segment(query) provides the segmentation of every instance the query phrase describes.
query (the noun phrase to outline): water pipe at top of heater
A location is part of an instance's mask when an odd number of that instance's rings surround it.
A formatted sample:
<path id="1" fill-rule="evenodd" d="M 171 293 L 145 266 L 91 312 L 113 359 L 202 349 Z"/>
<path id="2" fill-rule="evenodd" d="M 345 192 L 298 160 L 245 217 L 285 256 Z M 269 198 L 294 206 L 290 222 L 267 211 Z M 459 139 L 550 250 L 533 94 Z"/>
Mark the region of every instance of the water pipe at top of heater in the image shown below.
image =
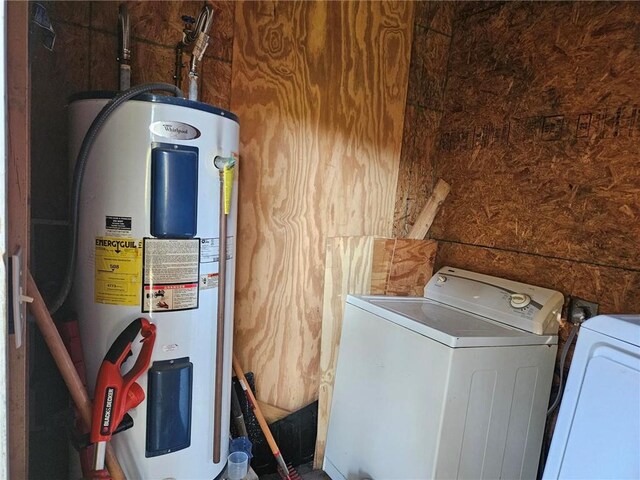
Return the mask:
<path id="1" fill-rule="evenodd" d="M 182 54 L 185 49 L 190 49 L 191 53 L 191 57 L 189 65 L 189 100 L 197 100 L 198 93 L 197 88 L 197 81 L 198 77 L 197 70 L 198 63 L 201 62 L 209 42 L 209 33 L 213 18 L 213 11 L 210 5 L 205 3 L 201 10 L 197 20 L 187 16 L 182 17 L 186 24 L 183 33 L 183 37 L 176 47 L 176 71 L 174 77 L 177 86 L 182 80 L 181 69 L 183 66 L 181 58 Z M 195 23 L 194 28 L 189 27 Z"/>
<path id="2" fill-rule="evenodd" d="M 130 88 L 131 68 L 130 29 L 130 20 L 126 4 L 122 3 L 119 7 L 118 26 L 119 35 L 118 36 L 119 42 L 118 55 L 117 59 L 119 63 L 119 89 L 122 91 Z"/>

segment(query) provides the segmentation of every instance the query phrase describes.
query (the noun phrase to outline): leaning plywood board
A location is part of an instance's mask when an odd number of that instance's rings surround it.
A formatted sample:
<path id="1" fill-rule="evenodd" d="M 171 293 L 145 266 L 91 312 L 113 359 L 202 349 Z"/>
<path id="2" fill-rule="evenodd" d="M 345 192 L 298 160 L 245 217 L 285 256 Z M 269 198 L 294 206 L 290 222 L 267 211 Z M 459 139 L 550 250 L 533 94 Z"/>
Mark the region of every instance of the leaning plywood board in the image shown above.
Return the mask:
<path id="1" fill-rule="evenodd" d="M 258 400 L 257 403 L 263 414 L 268 424 L 273 423 L 291 414 L 292 412 L 277 407 Z"/>
<path id="2" fill-rule="evenodd" d="M 437 243 L 431 240 L 388 239 L 366 236 L 364 237 L 337 237 L 328 239 L 326 252 L 320 361 L 320 372 L 318 426 L 314 467 L 320 468 L 323 461 L 337 359 L 345 302 L 347 294 L 379 294 L 404 296 L 411 295 L 420 295 L 433 270 Z"/>

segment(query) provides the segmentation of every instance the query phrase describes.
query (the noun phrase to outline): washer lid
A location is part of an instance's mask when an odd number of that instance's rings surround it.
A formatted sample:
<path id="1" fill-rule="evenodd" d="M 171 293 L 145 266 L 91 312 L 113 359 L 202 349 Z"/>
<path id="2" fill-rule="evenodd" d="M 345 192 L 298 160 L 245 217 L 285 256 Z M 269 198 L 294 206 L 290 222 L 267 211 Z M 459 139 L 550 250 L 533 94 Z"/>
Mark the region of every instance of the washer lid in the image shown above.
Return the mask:
<path id="1" fill-rule="evenodd" d="M 451 307 L 444 305 L 422 297 L 357 296 L 348 295 L 347 299 L 348 303 L 453 348 L 474 347 L 557 344 L 557 335 L 538 335 L 527 332 Z"/>
<path id="2" fill-rule="evenodd" d="M 640 315 L 599 315 L 588 320 L 583 323 L 582 327 L 620 340 L 636 346 L 640 346 Z"/>

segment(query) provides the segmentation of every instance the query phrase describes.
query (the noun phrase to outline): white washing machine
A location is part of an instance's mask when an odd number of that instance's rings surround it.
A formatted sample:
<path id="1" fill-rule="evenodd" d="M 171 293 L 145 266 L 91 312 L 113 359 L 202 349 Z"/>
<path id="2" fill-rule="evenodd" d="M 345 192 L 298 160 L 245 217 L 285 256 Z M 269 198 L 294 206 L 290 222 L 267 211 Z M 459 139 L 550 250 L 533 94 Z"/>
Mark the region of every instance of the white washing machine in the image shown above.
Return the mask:
<path id="1" fill-rule="evenodd" d="M 569 373 L 543 476 L 544 479 L 640 479 L 640 315 L 595 316 L 583 324 L 580 330 Z"/>
<path id="2" fill-rule="evenodd" d="M 333 479 L 359 480 L 367 478 L 378 480 L 535 478 L 537 469 L 556 354 L 558 321 L 564 298 L 559 292 L 445 266 L 431 279 L 425 289 L 425 297 L 349 296 L 346 304 L 323 469 Z"/>

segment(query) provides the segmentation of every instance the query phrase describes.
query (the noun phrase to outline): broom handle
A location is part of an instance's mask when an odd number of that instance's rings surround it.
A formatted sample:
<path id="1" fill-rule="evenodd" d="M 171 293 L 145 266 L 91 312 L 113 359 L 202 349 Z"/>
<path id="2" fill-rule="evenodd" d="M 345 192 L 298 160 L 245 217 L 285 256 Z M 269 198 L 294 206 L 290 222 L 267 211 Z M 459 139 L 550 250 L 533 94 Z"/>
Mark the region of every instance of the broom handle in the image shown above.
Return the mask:
<path id="1" fill-rule="evenodd" d="M 28 271 L 27 288 L 28 295 L 33 297 L 33 302 L 28 305 L 32 313 L 54 360 L 68 388 L 75 405 L 86 427 L 90 429 L 91 425 L 92 405 L 85 388 L 80 378 L 42 297 L 30 272 Z M 112 480 L 127 480 L 110 445 L 107 443 L 106 462 Z"/>
<path id="2" fill-rule="evenodd" d="M 233 358 L 233 368 L 236 375 L 242 383 L 243 388 L 249 398 L 249 401 L 264 435 L 274 455 L 275 456 L 281 455 L 277 444 L 262 413 L 255 397 L 248 383 L 238 360 L 234 353 Z"/>

